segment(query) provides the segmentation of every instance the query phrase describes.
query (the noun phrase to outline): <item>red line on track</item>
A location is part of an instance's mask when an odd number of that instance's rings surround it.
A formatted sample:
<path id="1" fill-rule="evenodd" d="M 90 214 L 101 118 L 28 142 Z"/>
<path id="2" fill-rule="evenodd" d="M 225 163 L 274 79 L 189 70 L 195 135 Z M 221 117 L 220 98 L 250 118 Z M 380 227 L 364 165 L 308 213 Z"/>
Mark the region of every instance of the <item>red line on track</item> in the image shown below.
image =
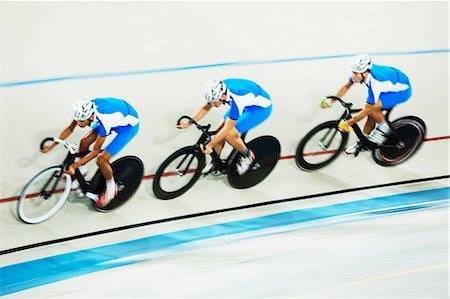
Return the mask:
<path id="1" fill-rule="evenodd" d="M 450 136 L 439 136 L 441 137 L 437 137 L 425 138 L 424 141 L 437 141 L 441 140 L 450 139 Z M 0 199 L 0 204 L 8 202 L 15 201 L 19 199 L 19 196 L 14 196 L 8 198 Z M 305 156 L 311 156 L 318 155 L 327 154 L 335 152 L 336 151 L 322 151 L 320 152 L 314 152 L 306 154 Z M 295 155 L 289 155 L 287 156 L 280 156 L 279 160 L 284 160 L 291 159 L 295 158 Z M 149 180 L 154 178 L 156 174 L 152 174 L 148 175 L 144 175 L 143 180 Z M 171 176 L 176 175 L 178 174 L 174 172 L 170 172 L 168 173 L 164 173 L 163 176 Z M 35 197 L 39 195 L 38 193 L 34 194 L 27 195 L 27 198 Z M 57 190 L 57 192 L 61 192 L 64 190 Z M 192 170 L 188 172 L 192 172 L 195 170 Z"/>

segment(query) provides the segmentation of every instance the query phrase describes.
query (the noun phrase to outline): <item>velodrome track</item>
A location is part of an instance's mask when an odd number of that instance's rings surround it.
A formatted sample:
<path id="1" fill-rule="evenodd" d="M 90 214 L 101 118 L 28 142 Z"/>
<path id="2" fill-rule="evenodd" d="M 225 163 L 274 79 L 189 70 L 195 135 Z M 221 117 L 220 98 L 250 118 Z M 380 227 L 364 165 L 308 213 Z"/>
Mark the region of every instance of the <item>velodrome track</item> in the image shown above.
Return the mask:
<path id="1" fill-rule="evenodd" d="M 244 3 L 194 2 L 2 2 L 1 156 L 0 203 L 1 222 L 0 293 L 6 297 L 127 298 L 347 298 L 352 297 L 403 298 L 449 298 L 449 169 L 448 2 L 351 2 L 248 2 Z M 49 220 L 38 225 L 24 225 L 16 216 L 17 197 L 24 184 L 41 169 L 60 162 L 65 152 L 59 148 L 46 155 L 39 154 L 37 147 L 43 138 L 57 135 L 69 120 L 72 101 L 83 95 L 120 97 L 129 100 L 140 113 L 141 132 L 120 155 L 138 155 L 144 162 L 146 176 L 133 199 L 118 210 L 104 214 L 94 211 L 87 199 L 70 198 L 61 211 Z M 202 102 L 201 92 L 204 82 L 212 77 L 246 77 L 261 83 L 273 97 L 274 110 L 270 119 L 249 134 L 249 139 L 266 134 L 276 136 L 282 144 L 282 158 L 270 176 L 260 184 L 248 190 L 233 190 L 223 177 L 202 179 L 183 196 L 169 201 L 156 200 L 151 189 L 153 174 L 168 154 L 198 138 L 195 130 L 176 130 L 173 124 L 180 115 L 193 113 Z M 314 125 L 341 115 L 339 107 L 322 111 L 317 104 L 323 96 L 334 93 L 347 79 L 350 56 L 363 52 L 371 53 L 378 64 L 395 65 L 409 75 L 413 85 L 413 98 L 393 111 L 392 119 L 406 115 L 418 115 L 428 124 L 427 140 L 417 154 L 403 164 L 389 168 L 377 166 L 367 152 L 355 157 L 342 155 L 328 167 L 314 172 L 304 172 L 297 168 L 292 158 L 298 142 Z M 363 105 L 366 89 L 355 85 L 345 99 Z M 215 124 L 225 110 L 210 112 L 204 121 Z M 70 139 L 76 143 L 85 131 L 79 129 Z M 218 22 L 217 11 L 229 18 Z"/>

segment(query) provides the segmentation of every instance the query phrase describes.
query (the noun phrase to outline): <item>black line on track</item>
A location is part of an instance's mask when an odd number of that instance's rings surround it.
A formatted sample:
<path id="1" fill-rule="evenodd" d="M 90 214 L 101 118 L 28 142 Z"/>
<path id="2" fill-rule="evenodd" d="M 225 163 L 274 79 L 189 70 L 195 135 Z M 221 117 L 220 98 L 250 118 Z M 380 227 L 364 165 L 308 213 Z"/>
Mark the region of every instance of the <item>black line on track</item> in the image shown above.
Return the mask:
<path id="1" fill-rule="evenodd" d="M 270 201 L 241 206 L 223 209 L 209 211 L 162 219 L 129 225 L 108 229 L 62 238 L 42 242 L 21 246 L 0 251 L 0 255 L 3 255 L 26 250 L 69 241 L 79 239 L 105 234 L 115 232 L 163 223 L 192 218 L 240 210 L 294 201 L 334 195 L 364 190 L 416 183 L 450 178 L 450 175 L 438 176 L 425 178 L 402 181 L 388 183 L 368 186 L 358 187 L 340 190 L 321 193 L 313 194 L 290 198 Z"/>

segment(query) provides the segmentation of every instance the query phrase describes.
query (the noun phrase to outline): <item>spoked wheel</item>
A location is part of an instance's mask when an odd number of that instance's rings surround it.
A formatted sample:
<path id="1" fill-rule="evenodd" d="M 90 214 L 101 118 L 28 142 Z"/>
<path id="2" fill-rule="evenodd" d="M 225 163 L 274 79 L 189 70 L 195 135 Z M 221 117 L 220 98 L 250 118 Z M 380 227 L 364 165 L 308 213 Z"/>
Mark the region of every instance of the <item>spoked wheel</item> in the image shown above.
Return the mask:
<path id="1" fill-rule="evenodd" d="M 228 180 L 231 186 L 238 189 L 245 189 L 254 186 L 264 180 L 270 173 L 273 170 L 279 159 L 281 148 L 279 141 L 274 136 L 261 136 L 251 141 L 247 144 L 248 148 L 254 152 L 255 156 L 255 164 L 245 173 L 242 176 L 237 173 L 235 166 L 231 168 L 228 174 Z M 233 160 L 231 165 L 235 165 L 241 155 L 237 155 Z"/>
<path id="2" fill-rule="evenodd" d="M 321 168 L 327 165 L 336 159 L 347 143 L 348 139 L 348 133 L 339 131 L 338 128 L 339 121 L 330 121 L 321 124 L 312 129 L 301 141 L 297 147 L 295 159 L 298 167 L 304 170 L 313 170 Z"/>
<path id="3" fill-rule="evenodd" d="M 165 200 L 172 199 L 181 195 L 191 188 L 199 178 L 202 170 L 205 166 L 205 155 L 195 146 L 187 146 L 175 152 L 166 159 L 159 168 L 156 173 L 153 182 L 153 192 L 157 198 Z"/>
<path id="4" fill-rule="evenodd" d="M 383 166 L 391 166 L 399 164 L 410 158 L 420 147 L 426 135 L 426 127 L 424 122 L 420 118 L 414 117 L 403 117 L 392 122 L 391 126 L 395 133 L 389 137 L 385 144 L 392 147 L 383 147 L 377 148 L 373 151 L 372 156 L 376 163 Z"/>
<path id="5" fill-rule="evenodd" d="M 105 207 L 99 208 L 94 205 L 95 208 L 100 211 L 105 212 L 112 210 L 122 205 L 130 199 L 137 190 L 143 178 L 144 168 L 142 161 L 137 156 L 126 156 L 114 161 L 111 165 L 113 172 L 115 181 L 118 185 L 119 191 L 114 199 L 107 205 Z M 104 191 L 106 186 L 104 178 L 99 169 L 97 171 L 92 180 L 92 188 L 100 194 Z"/>
<path id="6" fill-rule="evenodd" d="M 29 181 L 29 182 L 23 189 L 19 199 L 17 209 L 19 217 L 24 223 L 34 224 L 42 222 L 48 219 L 57 213 L 63 206 L 71 190 L 71 183 L 72 181 L 70 175 L 63 172 L 62 166 L 52 166 L 42 171 Z"/>

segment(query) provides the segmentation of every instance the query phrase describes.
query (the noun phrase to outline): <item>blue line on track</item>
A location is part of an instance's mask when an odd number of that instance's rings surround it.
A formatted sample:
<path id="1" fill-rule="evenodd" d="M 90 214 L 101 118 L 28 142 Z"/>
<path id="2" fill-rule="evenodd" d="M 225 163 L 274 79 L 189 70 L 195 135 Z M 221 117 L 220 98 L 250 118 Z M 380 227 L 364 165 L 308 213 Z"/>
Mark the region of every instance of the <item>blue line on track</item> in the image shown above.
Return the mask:
<path id="1" fill-rule="evenodd" d="M 157 73 L 175 72 L 198 69 L 213 68 L 231 66 L 253 65 L 305 61 L 331 59 L 351 57 L 359 53 L 350 53 L 352 54 L 347 54 L 324 56 L 298 57 L 282 59 L 266 60 L 255 60 L 231 62 L 220 63 L 189 66 L 142 70 L 105 73 L 78 75 L 49 78 L 23 81 L 7 82 L 0 82 L 0 88 L 37 84 L 61 81 L 75 80 L 99 78 L 117 77 L 139 75 Z M 378 52 L 368 53 L 374 56 L 410 55 L 445 53 L 449 53 L 450 49 L 437 49 L 433 50 L 402 51 L 394 52 Z"/>
<path id="2" fill-rule="evenodd" d="M 396 212 L 414 211 L 418 207 L 425 208 L 429 206 L 423 203 L 448 201 L 450 197 L 450 188 L 443 188 L 374 198 L 327 206 L 297 210 L 274 214 L 261 217 L 190 229 L 163 234 L 120 243 L 33 260 L 0 268 L 0 280 L 1 284 L 0 295 L 4 295 L 94 272 L 100 271 L 125 265 L 136 263 L 143 260 L 127 258 L 138 255 L 143 255 L 163 250 L 170 250 L 180 245 L 188 244 L 192 242 L 244 233 L 253 232 L 290 225 L 309 222 L 339 216 L 351 215 L 357 213 L 365 213 L 373 217 L 385 215 L 389 215 L 389 210 Z M 384 209 L 383 213 L 373 213 Z M 407 206 L 413 207 L 408 210 Z"/>

